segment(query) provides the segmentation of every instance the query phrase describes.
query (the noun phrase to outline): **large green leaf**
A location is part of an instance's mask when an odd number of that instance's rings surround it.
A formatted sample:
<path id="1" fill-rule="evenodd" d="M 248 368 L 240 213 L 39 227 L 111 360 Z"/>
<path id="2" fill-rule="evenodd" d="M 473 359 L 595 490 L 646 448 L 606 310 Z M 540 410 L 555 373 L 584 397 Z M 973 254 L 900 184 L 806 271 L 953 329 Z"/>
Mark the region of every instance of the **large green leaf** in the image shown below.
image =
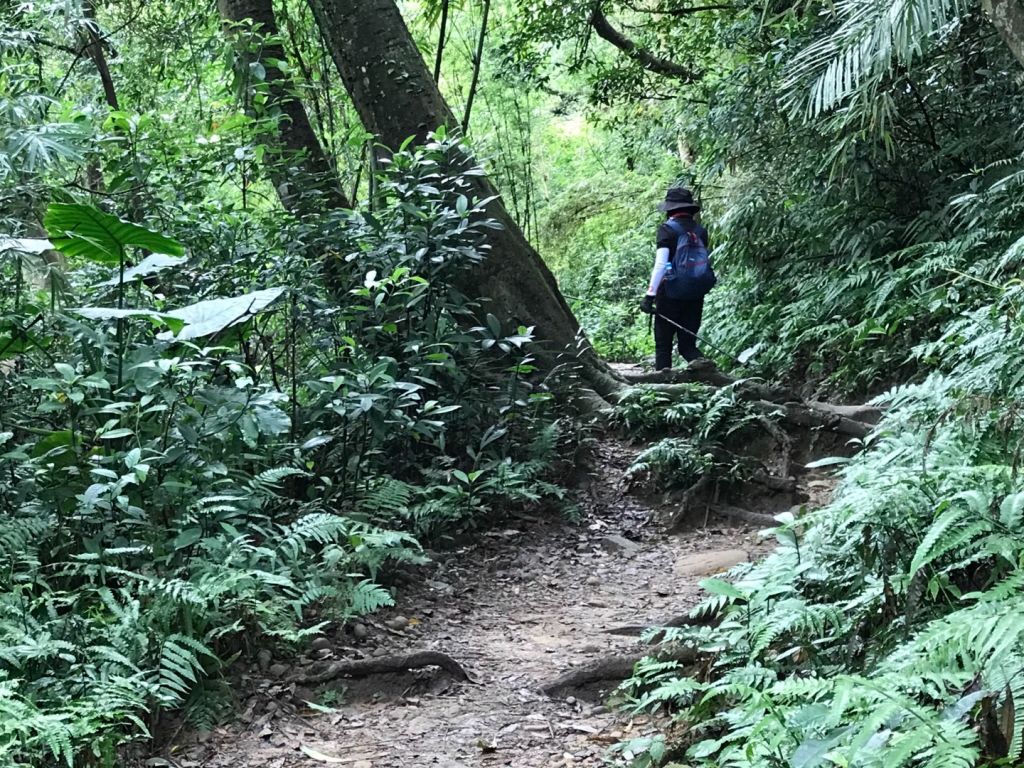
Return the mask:
<path id="1" fill-rule="evenodd" d="M 185 323 L 184 328 L 174 336 L 179 340 L 187 340 L 199 338 L 217 333 L 231 326 L 244 322 L 269 306 L 282 295 L 284 288 L 276 288 L 262 290 L 236 297 L 211 299 L 166 313 L 168 317 L 177 319 Z M 160 338 L 171 338 L 171 334 L 161 334 Z"/>
<path id="2" fill-rule="evenodd" d="M 134 309 L 128 308 L 122 309 L 110 307 L 82 307 L 69 309 L 68 311 L 90 320 L 115 320 L 133 317 L 143 317 L 149 319 L 154 325 L 168 327 L 173 331 L 179 330 L 185 325 L 182 321 L 168 314 L 148 309 Z"/>
<path id="3" fill-rule="evenodd" d="M 154 253 L 148 256 L 135 266 L 125 270 L 123 278 L 125 284 L 159 272 L 165 269 L 183 264 L 187 260 L 183 258 Z M 121 281 L 115 270 L 115 276 L 99 285 L 105 286 L 117 286 Z"/>
<path id="4" fill-rule="evenodd" d="M 69 256 L 76 256 L 106 264 L 118 264 L 125 248 L 134 247 L 145 249 L 152 252 L 180 257 L 184 252 L 183 246 L 175 240 L 86 205 L 52 203 L 48 208 L 44 222 L 54 247 Z"/>
<path id="5" fill-rule="evenodd" d="M 0 252 L 11 251 L 36 255 L 53 248 L 53 244 L 49 240 L 38 238 L 17 238 L 0 235 Z"/>
<path id="6" fill-rule="evenodd" d="M 137 308 L 89 307 L 74 308 L 69 311 L 88 319 L 97 320 L 111 320 L 135 317 L 145 317 L 154 323 L 170 327 L 170 331 L 159 334 L 160 340 L 191 340 L 215 334 L 229 327 L 246 321 L 268 307 L 282 295 L 284 288 L 262 290 L 236 297 L 210 299 L 167 312 Z"/>

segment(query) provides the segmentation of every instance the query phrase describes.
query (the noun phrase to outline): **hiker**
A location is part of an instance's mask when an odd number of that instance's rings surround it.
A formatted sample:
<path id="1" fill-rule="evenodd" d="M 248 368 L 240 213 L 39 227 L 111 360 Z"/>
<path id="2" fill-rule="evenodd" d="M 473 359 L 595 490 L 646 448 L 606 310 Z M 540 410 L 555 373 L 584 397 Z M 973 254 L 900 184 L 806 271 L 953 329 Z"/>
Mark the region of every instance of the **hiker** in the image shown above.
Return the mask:
<path id="1" fill-rule="evenodd" d="M 714 286 L 716 279 L 708 257 L 709 246 L 707 231 L 693 218 L 701 210 L 689 189 L 679 187 L 668 188 L 665 200 L 657 208 L 667 214 L 666 221 L 658 227 L 656 259 L 647 292 L 641 303 L 641 311 L 654 316 L 655 368 L 661 370 L 671 368 L 673 342 L 678 339 L 678 352 L 688 363 L 702 357 L 696 344 L 701 322 L 705 294 Z"/>

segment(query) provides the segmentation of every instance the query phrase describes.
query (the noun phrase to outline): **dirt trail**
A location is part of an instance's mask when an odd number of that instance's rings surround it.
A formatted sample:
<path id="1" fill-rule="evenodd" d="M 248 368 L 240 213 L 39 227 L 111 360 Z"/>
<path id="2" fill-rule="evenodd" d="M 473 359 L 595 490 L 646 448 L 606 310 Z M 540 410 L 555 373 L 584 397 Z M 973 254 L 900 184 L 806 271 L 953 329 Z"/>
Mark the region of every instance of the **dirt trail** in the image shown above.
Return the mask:
<path id="1" fill-rule="evenodd" d="M 189 737 L 163 753 L 183 768 L 298 768 L 335 764 L 364 768 L 439 766 L 444 768 L 598 766 L 611 743 L 643 734 L 654 726 L 642 717 L 630 721 L 604 707 L 602 694 L 614 687 L 550 699 L 539 688 L 573 667 L 637 648 L 637 639 L 606 634 L 613 627 L 659 621 L 682 613 L 698 600 L 698 580 L 770 548 L 751 526 L 729 527 L 720 519 L 668 537 L 651 522 L 651 508 L 623 492 L 617 481 L 632 452 L 612 442 L 600 448 L 600 468 L 579 498 L 585 517 L 577 523 L 523 519 L 484 535 L 478 544 L 444 555 L 399 588 L 399 606 L 356 630 L 318 643 L 311 657 L 348 659 L 418 650 L 441 650 L 461 662 L 476 682 L 459 682 L 437 668 L 337 682 L 336 691 L 307 691 L 288 681 L 295 671 L 276 665 L 263 680 L 258 674 L 243 681 L 243 715 L 233 724 L 202 737 Z M 324 713 L 301 702 L 310 698 L 335 709 Z"/>

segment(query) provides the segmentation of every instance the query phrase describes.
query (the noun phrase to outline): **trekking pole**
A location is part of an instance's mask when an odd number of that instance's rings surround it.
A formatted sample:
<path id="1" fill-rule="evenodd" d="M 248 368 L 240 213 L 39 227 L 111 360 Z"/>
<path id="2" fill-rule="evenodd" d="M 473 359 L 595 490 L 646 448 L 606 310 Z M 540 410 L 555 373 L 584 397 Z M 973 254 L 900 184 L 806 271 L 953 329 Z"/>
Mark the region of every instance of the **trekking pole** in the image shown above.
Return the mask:
<path id="1" fill-rule="evenodd" d="M 730 353 L 723 350 L 716 345 L 708 341 L 694 332 L 688 329 L 659 313 L 654 312 L 653 315 L 667 322 L 676 328 L 685 332 L 693 337 L 698 341 L 714 349 L 729 358 L 742 367 L 748 367 L 748 364 Z"/>

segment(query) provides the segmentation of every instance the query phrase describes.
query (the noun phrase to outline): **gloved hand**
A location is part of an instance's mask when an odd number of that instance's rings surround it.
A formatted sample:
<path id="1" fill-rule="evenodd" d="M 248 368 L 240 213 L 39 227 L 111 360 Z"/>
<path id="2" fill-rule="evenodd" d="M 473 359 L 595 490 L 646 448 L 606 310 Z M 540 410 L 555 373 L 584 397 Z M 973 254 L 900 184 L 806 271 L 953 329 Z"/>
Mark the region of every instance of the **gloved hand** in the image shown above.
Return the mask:
<path id="1" fill-rule="evenodd" d="M 653 315 L 655 312 L 654 297 L 650 295 L 645 295 L 640 304 L 640 310 L 646 314 Z"/>

